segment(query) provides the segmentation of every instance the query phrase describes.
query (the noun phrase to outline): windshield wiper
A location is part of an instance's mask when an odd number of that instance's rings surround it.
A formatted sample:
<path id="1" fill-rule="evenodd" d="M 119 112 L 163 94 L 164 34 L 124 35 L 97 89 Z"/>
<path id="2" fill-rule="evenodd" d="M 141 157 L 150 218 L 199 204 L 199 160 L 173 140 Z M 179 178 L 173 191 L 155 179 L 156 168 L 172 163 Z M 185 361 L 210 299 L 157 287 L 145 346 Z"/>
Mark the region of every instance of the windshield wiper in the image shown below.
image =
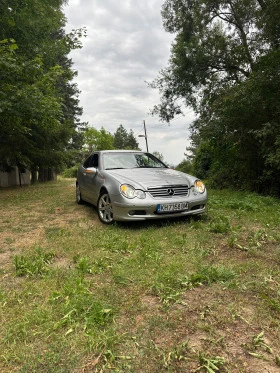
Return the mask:
<path id="1" fill-rule="evenodd" d="M 133 168 L 140 168 L 155 169 L 161 169 L 166 167 L 149 166 L 148 165 L 144 166 L 138 166 Z"/>

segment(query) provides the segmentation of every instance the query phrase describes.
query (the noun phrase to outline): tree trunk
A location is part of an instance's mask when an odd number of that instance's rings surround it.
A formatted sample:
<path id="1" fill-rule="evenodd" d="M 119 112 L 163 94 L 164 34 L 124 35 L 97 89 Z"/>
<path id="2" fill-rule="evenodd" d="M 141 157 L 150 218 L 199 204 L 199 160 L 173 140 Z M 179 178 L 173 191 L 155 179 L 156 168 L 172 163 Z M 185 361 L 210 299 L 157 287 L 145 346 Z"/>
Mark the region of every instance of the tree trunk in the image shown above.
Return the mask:
<path id="1" fill-rule="evenodd" d="M 36 167 L 32 167 L 31 170 L 31 184 L 33 184 L 38 181 L 37 176 L 37 172 Z"/>

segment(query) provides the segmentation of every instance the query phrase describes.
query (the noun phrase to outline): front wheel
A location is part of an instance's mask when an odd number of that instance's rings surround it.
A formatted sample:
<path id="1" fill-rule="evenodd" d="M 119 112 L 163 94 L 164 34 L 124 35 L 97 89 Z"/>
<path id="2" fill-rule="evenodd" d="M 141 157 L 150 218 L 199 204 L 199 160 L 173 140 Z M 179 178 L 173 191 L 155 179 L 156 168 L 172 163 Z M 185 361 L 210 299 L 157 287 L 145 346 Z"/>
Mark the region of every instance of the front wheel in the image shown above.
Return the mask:
<path id="1" fill-rule="evenodd" d="M 111 202 L 109 194 L 106 192 L 102 192 L 104 193 L 100 194 L 97 205 L 98 216 L 102 223 L 107 224 L 111 224 L 114 222 L 113 215 L 113 211 Z"/>

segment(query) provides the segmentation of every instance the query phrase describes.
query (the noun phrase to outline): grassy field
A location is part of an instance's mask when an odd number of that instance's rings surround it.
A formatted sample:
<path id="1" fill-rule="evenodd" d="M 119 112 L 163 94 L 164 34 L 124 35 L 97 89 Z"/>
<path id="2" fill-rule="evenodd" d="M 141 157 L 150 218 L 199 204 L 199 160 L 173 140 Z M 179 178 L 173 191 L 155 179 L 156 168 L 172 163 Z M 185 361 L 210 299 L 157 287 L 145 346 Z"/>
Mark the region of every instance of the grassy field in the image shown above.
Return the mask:
<path id="1" fill-rule="evenodd" d="M 1 265 L 0 306 L 0 372 L 47 373 L 131 372 L 135 373 L 184 372 L 278 373 L 280 369 L 280 200 L 243 192 L 209 190 L 209 210 L 203 217 L 104 226 L 98 220 L 96 210 L 88 205 L 76 205 L 74 180 L 68 179 L 29 187 L 0 189 L 0 261 Z"/>

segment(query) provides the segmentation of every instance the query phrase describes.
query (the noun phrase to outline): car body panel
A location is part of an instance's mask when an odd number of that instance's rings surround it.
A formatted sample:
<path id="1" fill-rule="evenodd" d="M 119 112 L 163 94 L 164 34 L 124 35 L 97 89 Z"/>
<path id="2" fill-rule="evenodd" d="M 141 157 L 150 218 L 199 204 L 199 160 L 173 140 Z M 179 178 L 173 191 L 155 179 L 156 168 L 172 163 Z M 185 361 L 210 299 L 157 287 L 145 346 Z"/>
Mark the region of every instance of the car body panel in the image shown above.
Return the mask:
<path id="1" fill-rule="evenodd" d="M 191 177 L 191 176 L 175 170 L 171 169 L 155 169 L 157 168 L 149 169 L 145 169 L 141 168 L 139 169 L 131 169 L 108 171 L 107 172 L 118 180 L 136 187 L 146 190 L 150 187 L 155 187 L 165 185 L 172 185 L 189 184 L 196 179 Z"/>
<path id="2" fill-rule="evenodd" d="M 101 188 L 104 183 L 104 179 L 100 173 L 101 172 L 97 169 L 92 168 L 84 169 L 86 168 L 80 166 L 79 170 L 78 171 L 78 178 L 82 196 L 84 200 L 96 205 L 100 192 Z M 92 172 L 87 172 L 87 171 L 91 171 Z"/>
<path id="3" fill-rule="evenodd" d="M 130 153 L 140 155 L 149 153 L 133 151 L 101 151 L 96 153 L 98 156 L 98 167 L 85 167 L 86 161 L 78 168 L 77 183 L 80 189 L 82 199 L 96 206 L 100 195 L 104 190 L 109 194 L 112 206 L 114 220 L 118 221 L 156 219 L 171 217 L 200 214 L 206 212 L 207 194 L 206 188 L 204 193 L 199 193 L 194 189 L 194 184 L 197 179 L 193 176 L 168 168 L 163 164 L 162 168 L 146 168 L 104 169 L 104 162 L 103 158 L 104 154 L 119 152 L 120 155 Z M 144 192 L 146 197 L 143 200 L 137 197 L 133 198 L 126 198 L 120 191 L 121 184 L 126 184 Z M 160 213 L 157 212 L 158 205 L 172 204 L 171 208 L 177 208 L 183 205 L 179 204 L 188 202 L 188 209 L 181 211 L 175 211 Z M 152 192 L 159 190 L 160 196 Z M 178 190 L 179 195 L 176 194 Z"/>

